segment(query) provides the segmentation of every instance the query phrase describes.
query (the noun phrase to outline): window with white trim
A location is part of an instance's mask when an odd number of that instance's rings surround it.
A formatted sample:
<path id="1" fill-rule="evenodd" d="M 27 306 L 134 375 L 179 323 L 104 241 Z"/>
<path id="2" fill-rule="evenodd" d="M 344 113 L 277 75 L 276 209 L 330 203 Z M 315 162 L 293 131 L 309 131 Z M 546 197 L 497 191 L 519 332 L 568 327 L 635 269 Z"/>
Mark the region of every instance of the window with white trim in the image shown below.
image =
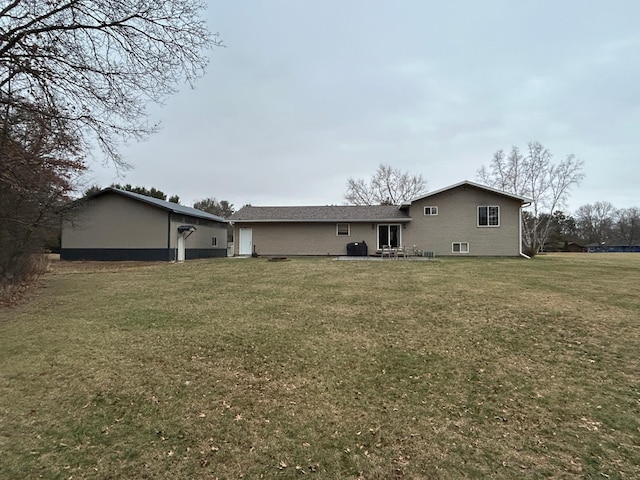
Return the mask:
<path id="1" fill-rule="evenodd" d="M 452 245 L 452 253 L 469 253 L 469 243 L 467 242 L 453 242 Z"/>
<path id="2" fill-rule="evenodd" d="M 350 236 L 350 224 L 348 223 L 338 223 L 336 226 L 336 231 L 337 236 Z"/>
<path id="3" fill-rule="evenodd" d="M 217 246 L 218 244 L 217 236 L 212 236 L 212 246 Z"/>
<path id="4" fill-rule="evenodd" d="M 438 215 L 438 207 L 436 206 L 425 206 L 424 209 L 424 215 L 427 216 Z"/>
<path id="5" fill-rule="evenodd" d="M 384 247 L 396 248 L 402 246 L 402 228 L 401 224 L 379 224 L 378 227 L 378 234 L 377 249 L 380 250 Z"/>
<path id="6" fill-rule="evenodd" d="M 500 213 L 499 206 L 478 206 L 478 227 L 500 227 Z"/>

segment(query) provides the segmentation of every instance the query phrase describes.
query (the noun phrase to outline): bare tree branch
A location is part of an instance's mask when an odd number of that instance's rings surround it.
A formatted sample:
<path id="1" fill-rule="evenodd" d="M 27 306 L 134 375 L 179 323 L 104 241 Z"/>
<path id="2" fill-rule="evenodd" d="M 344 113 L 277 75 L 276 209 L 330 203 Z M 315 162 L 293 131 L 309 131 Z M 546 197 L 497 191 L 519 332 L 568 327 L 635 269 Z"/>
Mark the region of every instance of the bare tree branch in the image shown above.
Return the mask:
<path id="1" fill-rule="evenodd" d="M 157 128 L 146 121 L 147 102 L 161 102 L 184 81 L 190 83 L 203 74 L 207 63 L 206 53 L 210 48 L 221 44 L 217 36 L 209 33 L 200 14 L 204 7 L 200 0 L 68 0 L 64 2 L 34 0 L 27 2 L 15 1 L 3 8 L 0 14 L 0 103 L 16 108 L 39 109 L 41 114 L 64 117 L 68 127 L 81 137 L 86 148 L 95 141 L 111 159 L 121 164 L 117 151 L 118 144 L 129 139 L 145 138 Z"/>
<path id="2" fill-rule="evenodd" d="M 411 175 L 407 172 L 403 172 L 388 165 L 381 164 L 375 173 L 369 180 L 349 178 L 347 182 L 347 190 L 344 196 L 348 203 L 356 205 L 367 205 L 384 204 L 397 205 L 417 197 L 427 191 L 427 183 L 421 175 Z"/>
<path id="3" fill-rule="evenodd" d="M 553 164 L 551 152 L 540 143 L 535 141 L 527 143 L 527 155 L 522 155 L 515 145 L 506 158 L 503 149 L 495 153 L 489 170 L 484 165 L 477 172 L 478 180 L 487 185 L 500 190 L 532 199 L 532 204 L 523 224 L 523 235 L 525 244 L 529 247 L 536 249 L 543 247 L 549 235 L 554 211 L 565 206 L 572 187 L 579 185 L 584 177 L 582 161 L 571 155 L 558 164 Z"/>

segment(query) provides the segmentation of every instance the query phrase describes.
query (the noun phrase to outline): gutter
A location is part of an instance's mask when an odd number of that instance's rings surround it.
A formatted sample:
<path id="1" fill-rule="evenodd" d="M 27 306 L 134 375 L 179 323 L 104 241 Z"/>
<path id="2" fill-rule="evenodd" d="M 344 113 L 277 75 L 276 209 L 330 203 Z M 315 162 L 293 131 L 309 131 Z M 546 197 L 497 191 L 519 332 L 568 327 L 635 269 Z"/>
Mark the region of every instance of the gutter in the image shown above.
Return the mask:
<path id="1" fill-rule="evenodd" d="M 380 218 L 364 219 L 360 218 L 356 219 L 312 219 L 310 218 L 302 219 L 233 219 L 229 221 L 233 224 L 242 223 L 319 223 L 410 223 L 412 219 L 411 217 L 404 217 L 400 218 Z"/>
<path id="2" fill-rule="evenodd" d="M 526 202 L 525 204 L 521 204 L 519 211 L 519 255 L 527 259 L 531 259 L 532 258 L 523 253 L 522 248 L 523 243 L 522 240 L 522 210 L 523 208 L 531 205 L 531 202 Z"/>

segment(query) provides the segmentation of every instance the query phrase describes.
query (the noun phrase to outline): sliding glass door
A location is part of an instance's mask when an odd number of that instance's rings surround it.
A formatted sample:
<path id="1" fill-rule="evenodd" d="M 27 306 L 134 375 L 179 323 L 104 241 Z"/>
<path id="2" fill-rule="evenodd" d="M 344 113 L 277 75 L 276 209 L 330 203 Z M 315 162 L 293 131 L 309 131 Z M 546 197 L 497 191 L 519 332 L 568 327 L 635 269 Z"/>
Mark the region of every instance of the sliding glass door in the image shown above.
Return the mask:
<path id="1" fill-rule="evenodd" d="M 378 227 L 378 242 L 377 249 L 382 249 L 382 247 L 387 246 L 394 248 L 401 246 L 401 225 L 397 224 L 379 224 Z"/>

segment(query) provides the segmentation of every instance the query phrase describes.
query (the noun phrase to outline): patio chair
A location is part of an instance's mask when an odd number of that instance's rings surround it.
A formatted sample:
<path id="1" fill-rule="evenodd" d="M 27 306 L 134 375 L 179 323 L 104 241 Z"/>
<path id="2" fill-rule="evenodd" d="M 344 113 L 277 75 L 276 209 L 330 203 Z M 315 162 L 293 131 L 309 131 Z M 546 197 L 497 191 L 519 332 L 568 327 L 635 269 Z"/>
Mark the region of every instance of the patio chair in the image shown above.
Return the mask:
<path id="1" fill-rule="evenodd" d="M 385 245 L 381 247 L 381 257 L 384 259 L 386 257 L 390 259 L 392 258 L 393 254 L 393 250 L 391 246 L 389 245 Z"/>

